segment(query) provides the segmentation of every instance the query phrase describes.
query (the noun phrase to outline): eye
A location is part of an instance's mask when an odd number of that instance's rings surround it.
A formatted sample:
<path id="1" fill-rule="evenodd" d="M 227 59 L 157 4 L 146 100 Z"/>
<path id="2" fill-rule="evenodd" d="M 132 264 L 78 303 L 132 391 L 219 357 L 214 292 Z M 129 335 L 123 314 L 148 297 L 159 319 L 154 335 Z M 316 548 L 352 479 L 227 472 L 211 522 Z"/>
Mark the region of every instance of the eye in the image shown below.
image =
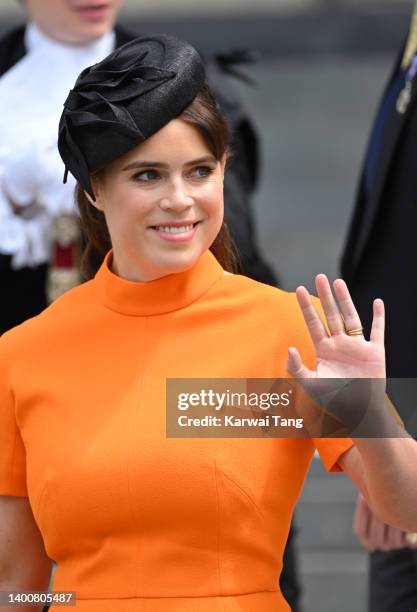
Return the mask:
<path id="1" fill-rule="evenodd" d="M 134 181 L 141 182 L 149 182 L 160 179 L 160 175 L 157 171 L 153 170 L 146 170 L 141 172 L 137 173 L 132 177 Z"/>
<path id="2" fill-rule="evenodd" d="M 198 166 L 194 168 L 193 168 L 191 172 L 191 174 L 197 178 L 205 178 L 209 176 L 214 172 L 214 168 L 209 166 Z"/>

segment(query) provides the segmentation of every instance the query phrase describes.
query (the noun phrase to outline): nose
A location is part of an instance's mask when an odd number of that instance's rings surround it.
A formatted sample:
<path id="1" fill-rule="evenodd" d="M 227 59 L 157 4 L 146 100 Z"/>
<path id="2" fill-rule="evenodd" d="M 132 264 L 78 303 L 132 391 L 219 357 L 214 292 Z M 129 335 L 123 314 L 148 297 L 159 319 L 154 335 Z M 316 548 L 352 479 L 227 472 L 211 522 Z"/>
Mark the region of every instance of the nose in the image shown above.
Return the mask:
<path id="1" fill-rule="evenodd" d="M 185 186 L 182 181 L 177 181 L 169 186 L 165 195 L 160 201 L 160 207 L 164 210 L 172 210 L 176 212 L 181 212 L 191 207 L 194 203 L 193 198 L 187 194 Z"/>

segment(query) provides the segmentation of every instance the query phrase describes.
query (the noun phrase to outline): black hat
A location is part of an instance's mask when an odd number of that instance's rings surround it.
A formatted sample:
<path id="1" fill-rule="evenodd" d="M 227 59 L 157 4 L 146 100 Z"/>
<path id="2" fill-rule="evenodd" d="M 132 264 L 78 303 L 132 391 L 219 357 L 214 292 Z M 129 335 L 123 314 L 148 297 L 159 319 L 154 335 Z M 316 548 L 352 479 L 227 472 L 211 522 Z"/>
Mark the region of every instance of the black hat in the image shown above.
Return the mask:
<path id="1" fill-rule="evenodd" d="M 188 43 L 172 36 L 162 35 L 143 36 L 129 42 L 116 50 L 99 63 L 87 68 L 81 72 L 65 103 L 59 126 L 58 148 L 66 167 L 64 181 L 69 170 L 86 192 L 95 200 L 89 176 L 104 167 L 109 162 L 126 153 L 155 133 L 184 110 L 193 100 L 205 82 L 205 72 L 202 59 L 196 50 Z"/>

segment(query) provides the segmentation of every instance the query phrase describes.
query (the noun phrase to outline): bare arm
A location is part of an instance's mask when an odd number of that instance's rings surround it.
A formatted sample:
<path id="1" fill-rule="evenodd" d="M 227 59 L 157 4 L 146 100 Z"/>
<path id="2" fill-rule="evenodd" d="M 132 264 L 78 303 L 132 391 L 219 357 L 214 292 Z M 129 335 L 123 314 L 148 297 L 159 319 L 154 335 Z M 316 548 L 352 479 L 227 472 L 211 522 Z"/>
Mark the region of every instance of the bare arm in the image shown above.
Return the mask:
<path id="1" fill-rule="evenodd" d="M 410 437 L 392 415 L 388 413 L 384 394 L 386 376 L 384 338 L 385 322 L 384 303 L 378 299 L 373 302 L 373 318 L 369 342 L 364 338 L 360 319 L 345 282 L 338 278 L 333 284 L 334 296 L 326 275 L 321 274 L 316 277 L 316 287 L 327 326 L 323 322 L 307 290 L 303 286 L 297 289 L 297 298 L 316 350 L 316 370 L 311 370 L 304 365 L 296 347 L 289 347 L 287 370 L 296 378 L 302 380 L 317 381 L 328 391 L 332 390 L 331 379 L 372 382 L 368 395 L 361 399 L 361 394 L 351 394 L 349 404 L 345 399 L 334 404 L 335 415 L 347 428 L 356 445 L 345 453 L 338 462 L 358 488 L 377 517 L 383 521 L 405 531 L 417 532 L 417 442 Z M 374 425 L 372 436 L 377 432 L 381 437 L 361 437 L 358 425 L 352 426 L 353 421 Z"/>
<path id="2" fill-rule="evenodd" d="M 42 538 L 36 523 L 27 497 L 7 496 L 0 496 L 0 591 L 47 591 L 51 575 L 52 561 L 46 554 Z M 27 612 L 37 612 L 41 610 L 42 605 L 19 607 Z M 1 607 L 4 611 L 15 612 L 16 606 Z"/>
<path id="3" fill-rule="evenodd" d="M 362 439 L 355 439 L 355 446 L 344 454 L 339 460 L 341 467 L 356 485 L 364 497 L 371 509 L 379 519 L 388 524 L 406 531 L 417 532 L 417 487 L 415 466 L 417 466 L 417 442 L 410 438 Z"/>

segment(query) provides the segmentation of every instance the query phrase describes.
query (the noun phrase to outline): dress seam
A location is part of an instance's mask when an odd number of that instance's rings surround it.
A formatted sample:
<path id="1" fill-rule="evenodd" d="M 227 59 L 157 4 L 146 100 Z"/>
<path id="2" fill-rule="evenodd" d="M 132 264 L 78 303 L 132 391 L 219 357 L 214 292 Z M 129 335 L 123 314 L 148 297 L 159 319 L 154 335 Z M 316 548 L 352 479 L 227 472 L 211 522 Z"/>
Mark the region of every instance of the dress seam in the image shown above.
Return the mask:
<path id="1" fill-rule="evenodd" d="M 143 348 L 144 346 L 143 355 L 143 359 L 139 366 L 140 370 L 137 392 L 138 390 L 138 403 L 140 408 L 141 402 L 141 391 L 143 387 L 144 377 L 144 365 L 146 362 L 146 358 L 148 335 L 148 327 L 149 319 L 146 315 L 144 318 L 144 333 Z M 131 461 L 130 447 L 128 447 L 127 458 L 127 464 L 126 468 L 127 474 L 127 481 L 128 503 L 133 529 L 136 527 L 136 519 L 134 509 L 132 503 L 132 498 L 131 475 L 130 471 Z M 136 542 L 133 564 L 133 568 L 135 580 L 135 587 L 138 588 L 138 575 L 142 575 L 139 568 L 140 564 L 141 548 L 140 541 Z M 133 599 L 141 596 L 135 595 Z M 134 427 L 131 428 L 134 432 Z"/>
<path id="2" fill-rule="evenodd" d="M 240 484 L 232 477 L 216 464 L 216 468 L 228 481 L 232 483 L 251 504 L 255 509 L 261 518 L 265 521 L 265 518 L 262 511 L 250 493 Z"/>

